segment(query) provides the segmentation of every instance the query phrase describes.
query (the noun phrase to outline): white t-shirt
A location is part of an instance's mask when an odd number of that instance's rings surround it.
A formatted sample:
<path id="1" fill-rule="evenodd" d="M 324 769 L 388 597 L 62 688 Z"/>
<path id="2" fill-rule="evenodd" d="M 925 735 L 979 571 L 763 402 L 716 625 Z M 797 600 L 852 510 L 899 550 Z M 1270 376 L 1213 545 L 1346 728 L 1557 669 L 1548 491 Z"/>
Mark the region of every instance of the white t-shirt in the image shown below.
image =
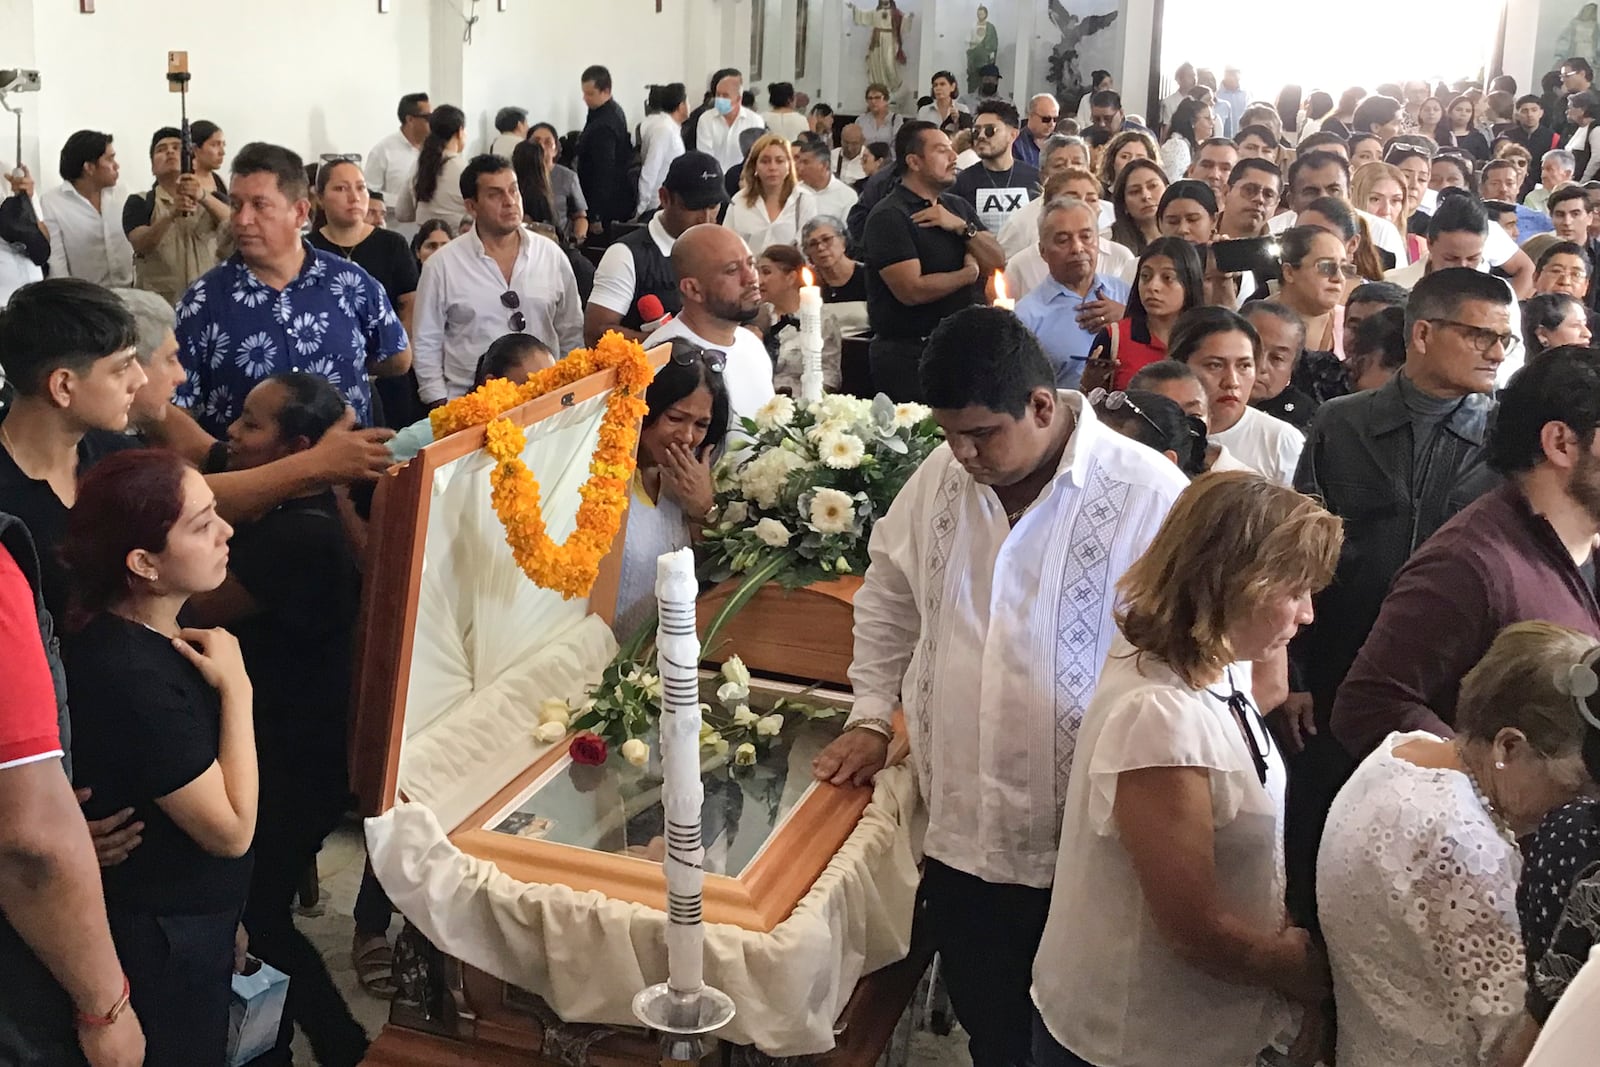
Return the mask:
<path id="1" fill-rule="evenodd" d="M 705 349 L 724 352 L 727 358 L 723 374 L 734 422 L 743 417 L 753 417 L 759 408 L 775 395 L 772 380 L 772 361 L 760 339 L 749 329 L 735 328 L 733 345 L 719 344 L 706 339 L 689 328 L 682 317 L 678 317 L 651 334 L 643 344 L 647 349 L 676 338 L 684 338 Z"/>
<path id="2" fill-rule="evenodd" d="M 1123 1067 L 1251 1064 L 1287 1021 L 1285 1000 L 1268 989 L 1226 982 L 1180 959 L 1157 928 L 1113 816 L 1120 774 L 1152 767 L 1203 768 L 1209 777 L 1218 899 L 1232 917 L 1268 936 L 1285 924 L 1281 835 L 1286 779 L 1283 757 L 1250 701 L 1245 720 L 1266 765 L 1265 785 L 1227 698 L 1235 690 L 1248 700 L 1252 681 L 1249 663 L 1233 664 L 1225 679 L 1205 689 L 1193 689 L 1159 659 L 1138 655 L 1120 632 L 1114 639 L 1080 726 L 1067 791 L 1049 913 L 1033 968 L 1032 999 L 1054 1040 L 1088 1062 Z"/>
<path id="3" fill-rule="evenodd" d="M 1223 445 L 1239 461 L 1268 479 L 1284 486 L 1292 486 L 1295 472 L 1304 444 L 1304 436 L 1300 430 L 1285 421 L 1247 405 L 1238 422 L 1227 431 L 1211 433 L 1210 441 Z"/>
<path id="4" fill-rule="evenodd" d="M 626 316 L 633 307 L 636 293 L 636 282 L 634 258 L 628 247 L 620 242 L 609 245 L 596 269 L 590 303 Z M 659 212 L 651 218 L 647 228 L 659 251 L 670 258 L 675 241 L 666 232 Z"/>

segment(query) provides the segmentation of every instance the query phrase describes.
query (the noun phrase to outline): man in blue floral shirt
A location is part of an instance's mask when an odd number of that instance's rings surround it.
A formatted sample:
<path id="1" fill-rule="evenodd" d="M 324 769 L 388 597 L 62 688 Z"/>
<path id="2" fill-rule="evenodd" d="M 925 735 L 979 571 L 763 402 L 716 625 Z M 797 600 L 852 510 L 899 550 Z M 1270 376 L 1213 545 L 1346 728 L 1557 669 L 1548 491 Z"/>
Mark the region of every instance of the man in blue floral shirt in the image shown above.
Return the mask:
<path id="1" fill-rule="evenodd" d="M 301 158 L 285 148 L 257 142 L 242 149 L 233 160 L 230 193 L 237 253 L 190 286 L 178 307 L 177 335 L 187 378 L 173 400 L 213 437 L 224 439 L 254 383 L 277 372 L 300 371 L 321 375 L 338 387 L 363 424 L 372 425 L 370 373 L 384 377 L 404 374 L 411 366 L 410 341 L 381 285 L 355 263 L 314 248 L 300 236 L 309 214 L 308 188 Z"/>

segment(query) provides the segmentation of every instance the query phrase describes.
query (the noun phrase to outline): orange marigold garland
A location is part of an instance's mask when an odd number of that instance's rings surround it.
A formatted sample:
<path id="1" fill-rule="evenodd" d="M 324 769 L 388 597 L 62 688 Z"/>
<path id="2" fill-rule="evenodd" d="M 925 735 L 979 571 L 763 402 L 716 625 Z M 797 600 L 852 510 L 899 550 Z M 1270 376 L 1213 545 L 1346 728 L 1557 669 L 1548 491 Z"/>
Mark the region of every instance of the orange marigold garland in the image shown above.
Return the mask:
<path id="1" fill-rule="evenodd" d="M 430 416 L 436 440 L 468 427 L 487 423 L 486 451 L 497 463 L 491 474 L 492 501 L 518 565 L 532 581 L 569 599 L 589 594 L 601 563 L 616 536 L 628 498 L 628 485 L 635 468 L 639 424 L 646 411 L 644 395 L 653 373 L 642 346 L 609 331 L 594 349 L 577 349 L 553 366 L 532 376 L 521 387 L 499 378 L 435 410 Z M 527 442 L 521 428 L 502 416 L 512 408 L 605 370 L 615 370 L 617 381 L 609 396 L 587 482 L 581 487 L 576 527 L 563 544 L 556 544 L 547 533 L 541 509 L 539 483 L 520 457 Z"/>

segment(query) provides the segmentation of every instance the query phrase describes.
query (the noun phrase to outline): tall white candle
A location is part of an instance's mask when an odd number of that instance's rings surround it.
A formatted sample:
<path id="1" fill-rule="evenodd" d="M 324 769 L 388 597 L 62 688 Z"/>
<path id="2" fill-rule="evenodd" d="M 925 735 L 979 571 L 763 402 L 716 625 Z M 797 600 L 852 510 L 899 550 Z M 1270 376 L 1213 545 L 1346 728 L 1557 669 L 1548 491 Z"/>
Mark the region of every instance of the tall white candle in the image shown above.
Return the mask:
<path id="1" fill-rule="evenodd" d="M 687 548 L 659 556 L 656 588 L 659 616 L 657 642 L 658 670 L 662 683 L 662 712 L 659 723 L 663 768 L 662 794 L 666 820 L 666 850 L 665 871 L 668 894 L 668 985 L 674 992 L 695 993 L 703 987 L 703 927 L 702 923 L 703 857 L 702 815 L 704 794 L 701 776 L 699 735 L 701 727 L 698 666 L 701 648 L 696 626 L 695 602 L 697 591 L 692 550 Z"/>
<path id="2" fill-rule="evenodd" d="M 821 289 L 815 283 L 809 268 L 802 268 L 804 284 L 800 290 L 799 316 L 802 362 L 800 386 L 802 402 L 813 403 L 821 399 L 823 388 L 821 359 L 822 347 L 822 309 L 823 305 Z"/>

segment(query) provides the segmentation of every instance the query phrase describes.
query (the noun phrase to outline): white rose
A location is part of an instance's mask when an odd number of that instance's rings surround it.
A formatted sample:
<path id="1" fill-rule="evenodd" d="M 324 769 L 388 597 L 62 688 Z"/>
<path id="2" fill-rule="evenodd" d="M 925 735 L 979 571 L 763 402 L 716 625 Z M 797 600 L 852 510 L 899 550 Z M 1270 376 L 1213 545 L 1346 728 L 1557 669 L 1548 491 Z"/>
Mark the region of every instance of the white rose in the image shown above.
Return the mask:
<path id="1" fill-rule="evenodd" d="M 747 705 L 741 704 L 736 707 L 732 716 L 732 724 L 739 727 L 747 727 L 757 722 L 758 718 Z"/>
<path id="2" fill-rule="evenodd" d="M 545 700 L 541 703 L 538 714 L 540 724 L 557 724 L 564 730 L 570 721 L 570 710 L 566 701 L 552 697 Z"/>
<path id="3" fill-rule="evenodd" d="M 725 683 L 718 688 L 717 693 L 718 700 L 725 706 L 734 706 L 747 700 L 749 693 L 748 686 L 732 681 Z"/>
<path id="4" fill-rule="evenodd" d="M 726 756 L 730 747 L 730 743 L 719 735 L 713 743 L 712 748 L 715 754 L 719 756 Z"/>
<path id="5" fill-rule="evenodd" d="M 753 744 L 746 742 L 741 744 L 735 749 L 733 762 L 737 766 L 747 766 L 754 765 L 757 760 L 757 752 Z"/>
<path id="6" fill-rule="evenodd" d="M 565 736 L 567 729 L 565 724 L 553 721 L 549 721 L 540 724 L 534 732 L 535 739 L 542 744 L 553 744 L 559 741 Z"/>
<path id="7" fill-rule="evenodd" d="M 780 713 L 773 713 L 761 718 L 756 724 L 755 729 L 758 736 L 777 736 L 781 731 L 784 724 L 784 716 Z"/>
<path id="8" fill-rule="evenodd" d="M 825 488 L 817 491 L 811 500 L 809 512 L 809 524 L 817 531 L 824 534 L 836 534 L 849 532 L 852 528 L 855 516 L 852 498 L 847 494 L 837 489 Z"/>
<path id="9" fill-rule="evenodd" d="M 640 680 L 640 685 L 651 699 L 659 701 L 662 696 L 663 686 L 660 676 L 652 672 L 646 672 Z"/>
<path id="10" fill-rule="evenodd" d="M 630 738 L 622 744 L 620 751 L 622 756 L 627 762 L 636 767 L 643 767 L 648 762 L 649 754 L 649 749 L 645 742 L 637 738 Z"/>
<path id="11" fill-rule="evenodd" d="M 737 526 L 746 522 L 748 518 L 748 505 L 743 501 L 732 501 L 721 511 L 721 522 Z"/>
<path id="12" fill-rule="evenodd" d="M 844 574 L 852 573 L 852 569 L 845 557 L 841 556 L 836 560 L 834 569 L 837 573 Z"/>
<path id="13" fill-rule="evenodd" d="M 747 687 L 752 679 L 748 668 L 739 656 L 731 654 L 721 667 L 721 674 L 725 680 Z"/>
<path id="14" fill-rule="evenodd" d="M 895 406 L 893 420 L 894 427 L 898 429 L 908 429 L 918 424 L 931 415 L 931 409 L 925 405 L 914 403 L 903 403 Z"/>
<path id="15" fill-rule="evenodd" d="M 787 426 L 792 420 L 796 410 L 794 402 L 790 397 L 778 394 L 759 408 L 753 417 L 759 428 L 766 430 Z"/>
<path id="16" fill-rule="evenodd" d="M 762 518 L 754 528 L 755 535 L 764 543 L 775 548 L 782 548 L 787 546 L 791 538 L 790 531 L 778 520 L 771 518 Z"/>
<path id="17" fill-rule="evenodd" d="M 865 447 L 860 438 L 848 433 L 828 434 L 819 441 L 818 448 L 820 457 L 827 466 L 836 469 L 853 469 L 859 466 L 865 455 Z"/>

